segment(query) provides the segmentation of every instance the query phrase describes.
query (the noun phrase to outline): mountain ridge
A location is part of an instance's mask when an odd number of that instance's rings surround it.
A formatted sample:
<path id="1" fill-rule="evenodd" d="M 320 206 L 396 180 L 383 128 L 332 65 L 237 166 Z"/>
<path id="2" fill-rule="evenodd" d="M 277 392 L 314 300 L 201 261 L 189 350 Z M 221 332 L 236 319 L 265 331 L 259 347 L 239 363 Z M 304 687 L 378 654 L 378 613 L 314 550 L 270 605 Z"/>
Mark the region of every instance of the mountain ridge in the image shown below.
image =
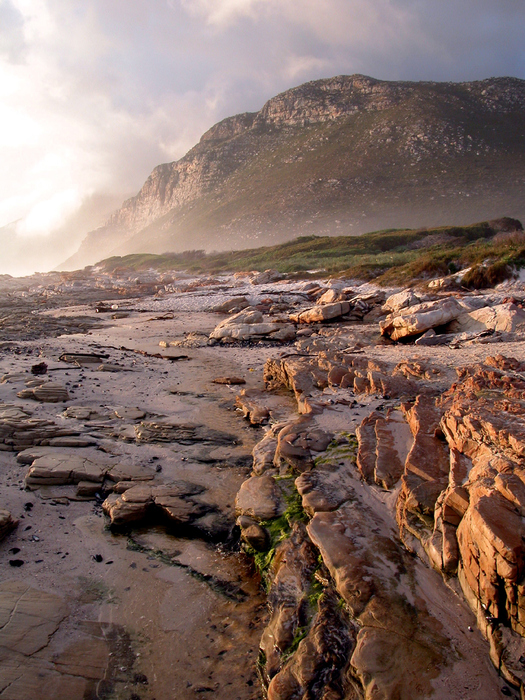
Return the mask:
<path id="1" fill-rule="evenodd" d="M 125 201 L 103 226 L 87 235 L 78 253 L 69 260 L 93 262 L 109 255 L 143 252 L 181 251 L 197 247 L 220 250 L 276 243 L 304 234 L 357 234 L 376 229 L 399 226 L 441 225 L 453 221 L 460 223 L 505 215 L 525 218 L 523 202 L 525 153 L 525 80 L 507 77 L 460 83 L 383 81 L 358 74 L 312 81 L 283 92 L 267 101 L 260 111 L 235 115 L 213 125 L 181 160 L 156 166 L 137 195 Z"/>

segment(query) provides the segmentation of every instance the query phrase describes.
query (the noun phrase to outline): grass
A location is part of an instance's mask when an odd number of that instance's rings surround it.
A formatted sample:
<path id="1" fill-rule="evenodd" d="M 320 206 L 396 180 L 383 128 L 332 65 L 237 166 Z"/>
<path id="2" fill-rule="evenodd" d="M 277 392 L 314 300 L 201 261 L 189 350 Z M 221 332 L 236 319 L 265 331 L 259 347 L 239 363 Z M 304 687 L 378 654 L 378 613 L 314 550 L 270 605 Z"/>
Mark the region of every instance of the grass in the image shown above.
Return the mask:
<path id="1" fill-rule="evenodd" d="M 243 250 L 207 254 L 201 250 L 159 255 L 137 254 L 107 259 L 100 264 L 107 272 L 153 270 L 164 271 L 187 271 L 191 273 L 208 274 L 255 270 L 275 269 L 283 273 L 305 274 L 312 269 L 323 270 L 328 274 L 373 281 L 381 285 L 408 285 L 449 274 L 470 267 L 476 268 L 467 275 L 466 286 L 474 288 L 492 285 L 511 275 L 513 270 L 525 266 L 525 241 L 521 235 L 504 237 L 487 221 L 466 226 L 454 226 L 412 230 L 387 229 L 358 236 L 302 236 L 280 245 Z"/>

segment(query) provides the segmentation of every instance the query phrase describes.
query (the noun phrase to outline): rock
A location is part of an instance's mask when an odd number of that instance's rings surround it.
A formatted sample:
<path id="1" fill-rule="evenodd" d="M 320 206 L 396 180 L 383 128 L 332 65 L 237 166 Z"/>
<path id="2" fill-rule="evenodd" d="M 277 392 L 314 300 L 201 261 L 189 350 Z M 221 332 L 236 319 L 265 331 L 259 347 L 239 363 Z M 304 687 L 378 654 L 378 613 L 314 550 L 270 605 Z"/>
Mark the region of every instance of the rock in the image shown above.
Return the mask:
<path id="1" fill-rule="evenodd" d="M 340 290 L 334 289 L 329 289 L 321 295 L 317 300 L 317 304 L 331 304 L 342 301 L 346 301 L 348 296 Z"/>
<path id="2" fill-rule="evenodd" d="M 235 376 L 220 376 L 222 377 L 217 377 L 212 380 L 212 382 L 218 384 L 241 385 L 246 384 L 246 380 L 242 378 Z"/>
<path id="3" fill-rule="evenodd" d="M 292 337 L 288 326 L 278 322 L 265 322 L 262 314 L 259 310 L 248 307 L 248 308 L 222 321 L 214 330 L 210 335 L 210 340 L 218 340 L 226 338 L 231 338 L 239 341 L 261 336 L 272 336 L 276 333 L 281 333 L 276 339 L 288 339 L 288 336 Z"/>
<path id="4" fill-rule="evenodd" d="M 202 486 L 183 481 L 178 481 L 170 484 L 157 486 L 146 483 L 134 484 L 119 494 L 111 494 L 102 505 L 104 511 L 111 521 L 111 525 L 117 527 L 141 521 L 149 516 L 161 518 L 175 525 L 187 525 L 192 523 L 209 511 L 209 506 L 194 499 L 205 490 Z"/>
<path id="5" fill-rule="evenodd" d="M 28 388 L 17 393 L 18 398 L 28 398 L 43 402 L 50 402 L 52 403 L 68 401 L 70 398 L 66 388 L 61 384 L 54 382 L 46 382 L 32 389 Z"/>
<path id="6" fill-rule="evenodd" d="M 249 303 L 245 296 L 241 296 L 239 297 L 234 297 L 218 305 L 212 307 L 209 311 L 220 313 L 228 313 L 234 310 L 236 313 L 249 306 Z"/>
<path id="7" fill-rule="evenodd" d="M 303 473 L 295 480 L 297 491 L 301 495 L 303 507 L 307 513 L 313 516 L 317 512 L 325 512 L 335 510 L 353 495 L 353 482 L 352 475 L 348 470 L 332 464 L 317 465 L 312 471 Z"/>
<path id="8" fill-rule="evenodd" d="M 38 458 L 50 454 L 56 454 L 57 450 L 49 446 L 43 447 L 36 447 L 28 448 L 18 453 L 16 459 L 18 463 L 23 464 L 31 464 Z"/>
<path id="9" fill-rule="evenodd" d="M 259 324 L 263 322 L 263 314 L 258 310 L 252 307 L 246 307 L 246 308 L 224 320 L 216 328 L 222 328 L 226 326 L 237 325 L 244 325 Z"/>
<path id="10" fill-rule="evenodd" d="M 405 463 L 405 473 L 402 479 L 402 486 L 396 505 L 396 516 L 401 536 L 408 548 L 412 548 L 410 537 L 420 541 L 435 566 L 442 569 L 442 559 L 443 547 L 447 548 L 448 567 L 453 566 L 450 555 L 455 535 L 444 527 L 440 516 L 441 510 L 435 506 L 448 483 L 449 475 L 449 450 L 445 442 L 437 437 L 440 432 L 439 426 L 443 411 L 436 404 L 433 398 L 418 396 L 413 406 L 409 408 L 405 407 L 405 414 L 414 439 Z M 447 530 L 445 541 L 443 537 L 444 530 Z"/>
<path id="11" fill-rule="evenodd" d="M 134 429 L 137 441 L 142 443 L 157 442 L 180 442 L 184 444 L 188 444 L 202 442 L 207 442 L 222 445 L 232 445 L 237 444 L 237 440 L 236 436 L 209 428 L 203 425 L 174 423 L 168 419 L 160 421 L 142 421 L 139 426 L 134 426 Z"/>
<path id="12" fill-rule="evenodd" d="M 394 313 L 406 308 L 418 305 L 425 300 L 426 295 L 418 294 L 409 288 L 400 292 L 390 295 L 386 300 L 382 308 L 383 311 L 390 313 Z"/>
<path id="13" fill-rule="evenodd" d="M 270 427 L 261 441 L 254 447 L 252 452 L 253 460 L 253 473 L 259 476 L 269 469 L 273 469 L 278 440 L 277 435 L 284 426 L 282 423 Z"/>
<path id="14" fill-rule="evenodd" d="M 317 323 L 336 319 L 350 312 L 350 303 L 344 301 L 343 302 L 329 303 L 323 305 L 319 305 L 305 311 L 290 315 L 290 320 L 297 323 Z"/>
<path id="15" fill-rule="evenodd" d="M 431 680 L 437 675 L 437 668 L 446 658 L 446 641 L 437 629 L 422 600 L 410 602 L 396 583 L 403 567 L 411 567 L 408 557 L 398 550 L 399 557 L 392 558 L 392 542 L 379 535 L 380 526 L 376 516 L 356 502 L 346 502 L 337 511 L 315 514 L 307 528 L 311 539 L 318 548 L 340 594 L 344 599 L 351 614 L 359 625 L 355 647 L 350 660 L 351 674 L 359 679 L 365 697 L 405 698 L 424 697 L 432 692 Z M 386 578 L 379 572 L 384 556 L 398 573 L 391 570 Z M 407 675 L 406 668 L 411 668 L 413 673 Z"/>
<path id="16" fill-rule="evenodd" d="M 268 688 L 268 700 L 286 700 L 293 697 L 308 697 L 309 689 L 313 687 L 321 693 L 323 698 L 337 698 L 332 694 L 333 688 L 344 689 L 344 698 L 359 698 L 346 679 L 344 672 L 348 662 L 348 658 L 355 642 L 355 630 L 348 621 L 336 595 L 330 590 L 325 590 L 318 603 L 318 611 L 306 636 L 299 644 L 296 652 L 292 658 L 272 680 Z"/>
<path id="17" fill-rule="evenodd" d="M 78 420 L 100 420 L 108 417 L 108 414 L 102 411 L 98 408 L 87 406 L 77 406 L 73 405 L 68 407 L 62 414 L 67 418 L 74 418 Z"/>
<path id="18" fill-rule="evenodd" d="M 6 409 L 3 419 L 0 411 L 0 448 L 15 451 L 21 451 L 33 446 L 49 444 L 50 440 L 62 437 L 79 436 L 79 431 L 58 427 L 53 421 L 41 419 L 28 418 L 27 412 L 18 412 L 18 409 Z"/>
<path id="19" fill-rule="evenodd" d="M 369 483 L 373 483 L 375 470 L 377 438 L 375 428 L 376 421 L 382 417 L 382 413 L 374 412 L 368 416 L 366 416 L 356 430 L 356 436 L 358 440 L 358 448 L 356 462 L 358 468 L 363 478 Z"/>
<path id="20" fill-rule="evenodd" d="M 29 657 L 47 645 L 51 636 L 55 633 L 67 613 L 67 608 L 63 600 L 57 595 L 33 588 L 23 581 L 10 580 L 0 583 L 0 647 Z M 13 683 L 18 679 L 13 678 Z"/>
<path id="21" fill-rule="evenodd" d="M 241 537 L 247 544 L 257 551 L 263 552 L 267 550 L 269 545 L 269 539 L 268 532 L 255 521 L 246 525 L 246 527 L 241 527 Z"/>
<path id="22" fill-rule="evenodd" d="M 404 472 L 405 466 L 402 457 L 399 453 L 398 444 L 403 442 L 404 435 L 395 434 L 403 430 L 405 425 L 391 416 L 386 418 L 382 416 L 375 421 L 376 445 L 376 459 L 374 473 L 374 479 L 377 484 L 388 490 L 397 483 Z"/>
<path id="23" fill-rule="evenodd" d="M 271 614 L 271 618 L 263 633 L 260 644 L 265 660 L 265 672 L 268 679 L 272 678 L 280 669 L 282 656 L 291 645 L 298 630 L 304 619 L 304 595 L 310 590 L 312 575 L 317 563 L 315 549 L 307 536 L 304 524 L 295 523 L 289 537 L 278 545 L 271 573 L 271 584 L 268 597 Z"/>
<path id="24" fill-rule="evenodd" d="M 266 271 L 257 273 L 257 272 L 252 273 L 250 279 L 250 283 L 254 285 L 260 285 L 267 284 L 278 281 L 284 278 L 284 275 L 275 270 L 268 269 Z"/>
<path id="25" fill-rule="evenodd" d="M 391 412 L 385 417 L 382 413 L 375 411 L 363 420 L 355 432 L 358 439 L 357 466 L 363 477 L 369 483 L 375 483 L 386 489 L 390 489 L 399 481 L 405 470 L 405 459 L 408 449 L 410 432 L 401 415 L 397 412 Z"/>
<path id="26" fill-rule="evenodd" d="M 93 438 L 85 438 L 70 436 L 72 437 L 53 437 L 45 442 L 51 447 L 58 447 L 81 448 L 97 445 L 97 440 Z"/>
<path id="27" fill-rule="evenodd" d="M 236 514 L 239 516 L 247 516 L 253 518 L 257 521 L 264 521 L 280 516 L 285 510 L 285 504 L 280 491 L 273 477 L 264 475 L 262 476 L 254 476 L 245 481 L 242 485 L 237 495 L 235 503 Z"/>
<path id="28" fill-rule="evenodd" d="M 80 365 L 84 365 L 95 364 L 100 365 L 104 360 L 108 358 L 108 355 L 103 353 L 99 354 L 93 353 L 64 353 L 59 357 L 59 361 Z"/>
<path id="29" fill-rule="evenodd" d="M 74 455 L 49 454 L 35 459 L 25 477 L 25 487 L 30 488 L 38 488 L 39 486 L 77 484 L 81 481 L 96 482 L 99 486 L 104 478 L 107 468 L 95 463 L 90 460 Z"/>
<path id="30" fill-rule="evenodd" d="M 382 335 L 387 335 L 394 341 L 422 333 L 432 328 L 445 325 L 465 312 L 462 306 L 455 298 L 446 298 L 419 304 L 392 314 L 379 324 Z"/>
<path id="31" fill-rule="evenodd" d="M 315 388 L 323 388 L 328 385 L 327 372 L 319 368 L 316 362 L 299 355 L 290 355 L 283 359 L 268 359 L 264 367 L 264 379 L 266 388 L 270 390 L 280 387 L 286 387 L 293 391 L 297 400 L 299 413 L 309 413 L 311 409 L 308 398 Z"/>
<path id="32" fill-rule="evenodd" d="M 18 524 L 18 521 L 14 519 L 9 511 L 4 509 L 0 509 L 0 541 L 4 539 Z"/>
<path id="33" fill-rule="evenodd" d="M 296 335 L 296 331 L 294 326 L 290 324 L 285 324 L 280 326 L 277 330 L 271 332 L 270 339 L 273 340 L 277 340 L 282 342 L 286 342 L 290 341 L 295 340 Z"/>
<path id="34" fill-rule="evenodd" d="M 261 392 L 255 389 L 247 389 L 242 391 L 236 398 L 235 406 L 242 411 L 244 417 L 248 419 L 252 425 L 260 425 L 268 421 L 270 414 L 269 408 L 262 403 L 265 399 L 265 395 Z"/>
<path id="35" fill-rule="evenodd" d="M 463 332 L 475 332 L 488 329 L 503 332 L 514 332 L 525 329 L 525 311 L 517 306 L 513 303 L 505 303 L 490 307 L 488 306 L 471 311 L 469 313 L 458 316 L 454 324 L 454 329 Z"/>
<path id="36" fill-rule="evenodd" d="M 28 377 L 27 373 L 23 372 L 17 372 L 15 373 L 9 373 L 2 375 L 1 380 L 0 378 L 0 383 L 4 384 L 5 383 L 13 383 L 26 380 Z"/>
<path id="37" fill-rule="evenodd" d="M 131 421 L 142 420 L 146 416 L 146 412 L 144 410 L 137 407 L 120 407 L 114 410 L 114 415 L 118 418 Z"/>
<path id="38" fill-rule="evenodd" d="M 100 484 L 90 481 L 80 481 L 77 485 L 76 493 L 78 497 L 92 499 L 101 489 Z"/>
<path id="39" fill-rule="evenodd" d="M 19 462 L 26 463 L 34 456 L 32 463 L 25 477 L 25 486 L 32 490 L 43 487 L 52 486 L 62 486 L 83 484 L 76 491 L 77 495 L 84 497 L 94 496 L 102 488 L 105 478 L 114 483 L 125 480 L 133 483 L 149 481 L 153 479 L 151 472 L 141 467 L 117 465 L 111 466 L 96 463 L 89 459 L 70 453 L 41 450 L 28 450 L 19 457 Z"/>
<path id="40" fill-rule="evenodd" d="M 308 438 L 309 430 L 311 423 L 308 418 L 286 425 L 279 431 L 277 438 L 277 446 L 274 458 L 274 465 L 284 472 L 289 467 L 301 473 L 312 468 L 313 464 L 313 459 Z"/>

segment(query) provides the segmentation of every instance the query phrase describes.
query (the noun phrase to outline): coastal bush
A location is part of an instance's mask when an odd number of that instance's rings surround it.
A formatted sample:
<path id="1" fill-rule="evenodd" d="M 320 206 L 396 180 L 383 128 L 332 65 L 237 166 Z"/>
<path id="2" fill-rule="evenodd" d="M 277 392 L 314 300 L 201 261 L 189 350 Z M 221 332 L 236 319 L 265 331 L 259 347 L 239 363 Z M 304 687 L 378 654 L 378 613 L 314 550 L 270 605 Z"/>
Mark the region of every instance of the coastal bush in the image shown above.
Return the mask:
<path id="1" fill-rule="evenodd" d="M 512 269 L 503 261 L 498 261 L 488 265 L 477 265 L 468 270 L 462 281 L 463 286 L 472 289 L 480 289 L 493 287 L 512 276 Z"/>
<path id="2" fill-rule="evenodd" d="M 512 270 L 525 266 L 525 249 L 523 235 L 519 230 L 520 222 L 508 219 L 500 219 L 490 222 L 481 222 L 466 226 L 448 226 L 416 229 L 387 229 L 358 236 L 328 236 L 304 235 L 279 245 L 224 252 L 205 253 L 201 250 L 159 255 L 139 254 L 110 258 L 99 264 L 109 272 L 155 269 L 163 272 L 182 270 L 197 274 L 216 274 L 242 271 L 275 269 L 279 272 L 307 277 L 309 271 L 313 270 L 363 281 L 373 281 L 381 285 L 413 285 L 421 281 L 452 274 L 468 267 L 485 267 L 485 272 L 479 270 L 468 278 L 468 285 L 485 285 L 496 284 L 510 275 Z"/>

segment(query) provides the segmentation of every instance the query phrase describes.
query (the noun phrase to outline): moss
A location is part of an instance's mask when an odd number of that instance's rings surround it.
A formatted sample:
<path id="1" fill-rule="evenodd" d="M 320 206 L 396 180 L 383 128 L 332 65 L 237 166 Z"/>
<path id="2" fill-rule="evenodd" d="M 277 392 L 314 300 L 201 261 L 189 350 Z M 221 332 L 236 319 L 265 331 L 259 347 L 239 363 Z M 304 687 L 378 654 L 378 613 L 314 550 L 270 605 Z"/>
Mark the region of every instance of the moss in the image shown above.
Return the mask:
<path id="1" fill-rule="evenodd" d="M 277 477 L 277 481 L 281 483 L 282 494 L 287 507 L 283 514 L 277 518 L 260 522 L 261 526 L 265 528 L 269 536 L 269 546 L 266 552 L 258 552 L 248 545 L 244 545 L 245 552 L 251 556 L 260 575 L 264 588 L 268 592 L 271 582 L 269 575 L 278 545 L 288 538 L 295 522 L 308 522 L 309 518 L 302 505 L 302 499 L 293 482 L 294 477 L 289 475 L 284 477 Z"/>
<path id="2" fill-rule="evenodd" d="M 357 454 L 358 444 L 357 438 L 354 434 L 343 431 L 336 435 L 323 454 L 315 459 L 315 465 L 331 464 L 334 462 L 342 460 L 348 460 L 355 463 Z"/>

